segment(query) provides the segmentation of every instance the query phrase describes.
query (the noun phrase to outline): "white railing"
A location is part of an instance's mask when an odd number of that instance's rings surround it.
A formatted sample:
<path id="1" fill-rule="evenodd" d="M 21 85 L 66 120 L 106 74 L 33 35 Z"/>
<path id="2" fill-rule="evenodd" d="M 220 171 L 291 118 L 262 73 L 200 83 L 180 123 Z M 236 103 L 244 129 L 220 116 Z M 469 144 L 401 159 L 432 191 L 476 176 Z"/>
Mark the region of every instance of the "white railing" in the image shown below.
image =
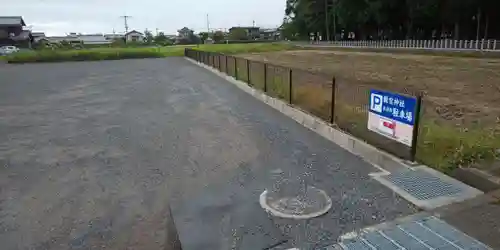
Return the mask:
<path id="1" fill-rule="evenodd" d="M 331 41 L 327 42 L 325 41 L 311 41 L 311 44 L 318 45 L 342 47 L 355 48 L 387 48 L 410 49 L 423 49 L 446 50 L 466 50 L 489 51 L 500 51 L 500 40 L 457 40 L 445 39 L 443 40 L 359 40 Z"/>

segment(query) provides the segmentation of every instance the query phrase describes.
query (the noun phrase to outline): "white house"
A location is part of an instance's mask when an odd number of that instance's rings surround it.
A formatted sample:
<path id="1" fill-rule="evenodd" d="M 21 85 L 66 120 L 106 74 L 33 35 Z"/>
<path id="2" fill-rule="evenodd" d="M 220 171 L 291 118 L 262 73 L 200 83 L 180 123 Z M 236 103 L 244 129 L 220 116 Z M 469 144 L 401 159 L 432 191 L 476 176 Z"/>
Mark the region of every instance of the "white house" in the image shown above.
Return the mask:
<path id="1" fill-rule="evenodd" d="M 122 34 L 105 34 L 104 36 L 107 40 L 111 40 L 124 39 L 125 36 Z"/>
<path id="2" fill-rule="evenodd" d="M 64 36 L 51 36 L 44 38 L 47 39 L 49 43 L 59 43 L 65 41 L 69 43 L 81 43 L 81 41 L 78 37 L 77 35 L 71 34 L 70 35 Z"/>
<path id="3" fill-rule="evenodd" d="M 135 30 L 131 30 L 133 31 L 128 32 L 125 34 L 125 38 L 126 42 L 143 42 L 144 40 L 144 34 Z"/>
<path id="4" fill-rule="evenodd" d="M 112 41 L 107 39 L 106 38 L 103 34 L 81 34 L 76 36 L 79 38 L 77 39 L 81 40 L 84 45 L 99 45 L 108 44 L 112 43 Z"/>
<path id="5" fill-rule="evenodd" d="M 57 36 L 45 37 L 43 38 L 47 40 L 51 43 L 59 43 L 63 41 L 65 41 L 73 44 L 94 45 L 103 45 L 112 43 L 112 40 L 106 39 L 106 37 L 102 34 L 80 34 L 72 33 L 66 36 Z"/>

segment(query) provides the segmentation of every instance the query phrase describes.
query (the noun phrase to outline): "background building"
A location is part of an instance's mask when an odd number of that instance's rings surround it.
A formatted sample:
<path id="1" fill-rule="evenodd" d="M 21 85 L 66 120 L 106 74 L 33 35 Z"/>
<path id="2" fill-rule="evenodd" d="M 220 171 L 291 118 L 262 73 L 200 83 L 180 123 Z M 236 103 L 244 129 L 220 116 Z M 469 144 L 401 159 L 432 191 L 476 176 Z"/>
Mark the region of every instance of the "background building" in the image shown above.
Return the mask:
<path id="1" fill-rule="evenodd" d="M 0 16 L 0 46 L 5 45 L 13 45 L 23 47 L 30 47 L 33 39 L 29 30 L 23 30 L 26 25 L 22 17 L 20 16 Z"/>

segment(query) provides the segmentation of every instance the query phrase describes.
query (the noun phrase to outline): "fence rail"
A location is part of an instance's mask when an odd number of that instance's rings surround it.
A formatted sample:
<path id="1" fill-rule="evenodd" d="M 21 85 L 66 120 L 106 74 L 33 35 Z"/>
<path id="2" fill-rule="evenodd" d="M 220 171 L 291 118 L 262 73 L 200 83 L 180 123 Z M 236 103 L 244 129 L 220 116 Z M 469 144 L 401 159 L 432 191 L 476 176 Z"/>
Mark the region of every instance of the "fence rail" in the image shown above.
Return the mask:
<path id="1" fill-rule="evenodd" d="M 250 86 L 260 90 L 273 97 L 281 99 L 298 108 L 314 115 L 349 133 L 397 156 L 410 160 L 414 160 L 416 146 L 408 147 L 368 130 L 367 126 L 368 118 L 368 108 L 370 86 L 361 84 L 352 84 L 328 75 L 251 60 L 218 53 L 195 50 L 186 48 L 185 56 L 216 69 L 238 80 L 244 81 Z"/>
<path id="2" fill-rule="evenodd" d="M 352 48 L 384 48 L 407 49 L 417 49 L 440 50 L 454 50 L 465 51 L 469 50 L 476 51 L 489 51 L 500 52 L 500 40 L 458 40 L 442 39 L 444 40 L 363 40 L 327 41 L 311 41 L 310 45 L 317 45 Z"/>

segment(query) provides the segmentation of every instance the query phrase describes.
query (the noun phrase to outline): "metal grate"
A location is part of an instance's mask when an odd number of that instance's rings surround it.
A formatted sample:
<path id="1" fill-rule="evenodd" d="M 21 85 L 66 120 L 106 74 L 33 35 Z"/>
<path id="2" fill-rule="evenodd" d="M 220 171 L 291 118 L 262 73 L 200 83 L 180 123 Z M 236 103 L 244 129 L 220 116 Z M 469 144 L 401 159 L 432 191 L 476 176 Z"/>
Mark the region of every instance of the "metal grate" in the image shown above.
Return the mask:
<path id="1" fill-rule="evenodd" d="M 463 192 L 463 187 L 447 181 L 426 171 L 418 169 L 419 170 L 409 170 L 398 172 L 382 177 L 396 186 L 407 192 L 419 200 L 428 200 L 444 196 L 456 196 Z"/>
<path id="2" fill-rule="evenodd" d="M 342 241 L 338 245 L 325 249 L 363 250 L 368 249 L 392 250 L 390 249 L 420 249 L 424 250 L 429 249 L 466 250 L 489 250 L 490 248 L 435 217 L 432 216 L 417 220 L 407 221 L 399 224 L 395 224 L 387 228 L 380 230 L 366 230 L 354 238 Z"/>

